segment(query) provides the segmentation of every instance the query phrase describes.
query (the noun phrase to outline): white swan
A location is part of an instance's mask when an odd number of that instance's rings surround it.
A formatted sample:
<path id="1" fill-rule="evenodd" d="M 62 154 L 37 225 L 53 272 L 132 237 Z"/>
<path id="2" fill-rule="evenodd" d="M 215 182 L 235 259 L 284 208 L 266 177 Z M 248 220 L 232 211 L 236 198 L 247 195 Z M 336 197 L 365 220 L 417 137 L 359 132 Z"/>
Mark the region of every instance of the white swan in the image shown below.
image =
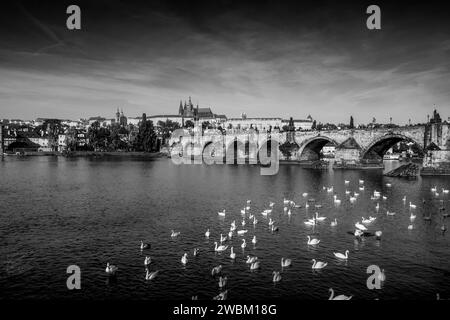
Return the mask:
<path id="1" fill-rule="evenodd" d="M 335 217 L 334 221 L 332 221 L 330 225 L 332 226 L 330 227 L 334 227 L 337 226 L 337 220 Z"/>
<path id="2" fill-rule="evenodd" d="M 228 233 L 228 237 L 231 241 L 231 239 L 233 235 L 233 231 L 229 230 L 231 231 Z"/>
<path id="3" fill-rule="evenodd" d="M 283 203 L 284 205 L 288 205 L 290 201 L 291 200 L 288 200 L 284 198 Z"/>
<path id="4" fill-rule="evenodd" d="M 364 224 L 369 224 L 373 221 L 372 220 L 368 219 L 365 219 L 363 216 L 361 222 Z"/>
<path id="5" fill-rule="evenodd" d="M 227 296 L 228 290 L 224 290 L 226 291 L 222 292 L 218 295 L 214 297 L 213 296 L 213 300 L 226 300 L 227 298 Z"/>
<path id="6" fill-rule="evenodd" d="M 172 238 L 176 237 L 180 235 L 180 232 L 176 232 L 173 230 L 171 230 L 171 236 Z"/>
<path id="7" fill-rule="evenodd" d="M 220 236 L 220 243 L 222 243 L 227 240 L 227 237 L 222 235 L 221 233 Z"/>
<path id="8" fill-rule="evenodd" d="M 311 219 L 307 221 L 303 222 L 307 225 L 313 226 L 316 225 L 316 221 L 314 217 L 313 219 Z"/>
<path id="9" fill-rule="evenodd" d="M 272 209 L 275 204 L 274 202 L 270 202 L 269 205 Z"/>
<path id="10" fill-rule="evenodd" d="M 251 264 L 257 261 L 258 259 L 258 257 L 256 256 L 252 256 L 252 257 L 248 255 L 247 254 L 247 258 L 246 262 L 247 264 Z"/>
<path id="11" fill-rule="evenodd" d="M 412 224 L 411 223 L 408 227 L 408 230 L 413 230 L 413 228 L 414 228 Z"/>
<path id="12" fill-rule="evenodd" d="M 379 209 L 379 204 L 378 202 L 375 208 L 378 212 Z"/>
<path id="13" fill-rule="evenodd" d="M 392 216 L 396 214 L 395 212 L 390 212 L 389 209 L 386 213 L 387 215 Z"/>
<path id="14" fill-rule="evenodd" d="M 354 202 L 358 199 L 355 197 L 350 197 L 349 200 L 352 204 Z"/>
<path id="15" fill-rule="evenodd" d="M 150 249 L 150 244 L 145 243 L 142 241 L 141 240 L 140 248 L 141 250 Z"/>
<path id="16" fill-rule="evenodd" d="M 436 192 L 437 191 L 437 187 L 436 186 L 431 188 L 431 192 Z"/>
<path id="17" fill-rule="evenodd" d="M 249 231 L 247 230 L 238 230 L 237 233 L 239 235 L 243 235 Z"/>
<path id="18" fill-rule="evenodd" d="M 320 243 L 320 240 L 318 239 L 311 239 L 311 238 L 308 234 L 307 239 L 308 239 L 307 244 L 310 245 L 316 245 Z"/>
<path id="19" fill-rule="evenodd" d="M 260 265 L 260 262 L 258 261 L 253 262 L 250 266 L 250 270 L 254 270 L 259 269 Z"/>
<path id="20" fill-rule="evenodd" d="M 251 200 L 247 200 L 246 202 L 247 204 L 251 204 Z"/>
<path id="21" fill-rule="evenodd" d="M 331 291 L 331 294 L 329 298 L 329 300 L 349 300 L 353 297 L 351 296 L 339 295 L 335 297 L 334 296 L 334 291 L 331 287 L 329 290 L 330 293 Z"/>
<path id="22" fill-rule="evenodd" d="M 246 240 L 244 239 L 242 239 L 243 243 L 242 241 L 241 248 L 243 248 L 243 250 L 246 246 Z"/>
<path id="23" fill-rule="evenodd" d="M 359 184 L 364 184 L 364 180 L 359 180 Z"/>
<path id="24" fill-rule="evenodd" d="M 370 216 L 369 215 L 369 220 L 372 222 L 376 220 L 378 218 Z"/>
<path id="25" fill-rule="evenodd" d="M 410 215 L 410 220 L 411 222 L 415 220 L 416 216 L 415 213 L 414 215 L 412 211 Z"/>
<path id="26" fill-rule="evenodd" d="M 210 236 L 210 230 L 209 227 L 205 233 L 205 237 L 209 238 Z"/>
<path id="27" fill-rule="evenodd" d="M 281 281 L 281 275 L 279 271 L 273 271 L 273 282 L 275 283 Z"/>
<path id="28" fill-rule="evenodd" d="M 361 187 L 359 187 L 360 192 L 361 191 L 364 191 L 365 187 L 363 186 Z"/>
<path id="29" fill-rule="evenodd" d="M 255 244 L 257 243 L 257 240 L 255 234 L 252 240 L 252 243 Z"/>
<path id="30" fill-rule="evenodd" d="M 306 209 L 309 208 L 309 205 L 306 201 L 305 207 Z"/>
<path id="31" fill-rule="evenodd" d="M 447 189 L 442 188 L 442 193 L 447 194 L 449 193 L 449 190 Z"/>
<path id="32" fill-rule="evenodd" d="M 243 228 L 246 224 L 246 221 L 244 220 L 242 220 L 241 224 Z"/>
<path id="33" fill-rule="evenodd" d="M 114 265 L 110 265 L 110 264 L 108 261 L 105 271 L 108 274 L 113 275 L 118 271 L 118 267 Z"/>
<path id="34" fill-rule="evenodd" d="M 307 197 L 308 196 L 308 192 L 307 194 L 306 192 L 302 194 L 303 197 Z"/>
<path id="35" fill-rule="evenodd" d="M 334 186 L 327 188 L 327 192 L 329 193 L 333 192 L 334 188 L 332 187 Z"/>
<path id="36" fill-rule="evenodd" d="M 345 185 L 347 185 L 351 182 L 349 180 L 344 180 Z"/>
<path id="37" fill-rule="evenodd" d="M 345 255 L 341 253 L 337 253 L 333 252 L 334 256 L 339 259 L 347 260 L 348 258 L 348 256 L 349 250 L 346 250 L 345 253 Z"/>
<path id="38" fill-rule="evenodd" d="M 225 286 L 227 282 L 227 278 L 226 276 L 224 277 L 220 276 L 219 279 L 219 288 L 221 288 L 225 287 Z"/>
<path id="39" fill-rule="evenodd" d="M 199 253 L 199 249 L 198 248 L 194 248 L 193 252 L 193 256 L 197 256 Z"/>
<path id="40" fill-rule="evenodd" d="M 151 264 L 151 258 L 148 256 L 146 256 L 144 260 L 144 265 L 147 266 L 150 264 Z"/>
<path id="41" fill-rule="evenodd" d="M 212 277 L 213 276 L 217 274 L 220 274 L 222 270 L 222 265 L 220 265 L 215 267 L 214 267 L 211 272 Z"/>
<path id="42" fill-rule="evenodd" d="M 245 207 L 244 209 L 240 209 L 242 210 L 240 211 L 242 215 L 245 215 L 246 212 Z"/>
<path id="43" fill-rule="evenodd" d="M 215 246 L 215 250 L 216 252 L 220 252 L 225 251 L 228 247 L 229 246 L 219 245 L 219 247 L 217 242 L 214 242 Z"/>
<path id="44" fill-rule="evenodd" d="M 319 217 L 319 213 L 317 212 L 315 213 L 316 217 L 316 219 L 315 217 L 316 221 L 323 221 L 327 218 L 325 217 Z"/>
<path id="45" fill-rule="evenodd" d="M 406 202 L 406 197 L 405 195 L 402 199 L 403 202 Z"/>
<path id="46" fill-rule="evenodd" d="M 147 280 L 151 280 L 155 278 L 159 272 L 159 271 L 150 272 L 147 268 L 146 273 L 145 279 Z"/>
<path id="47" fill-rule="evenodd" d="M 226 210 L 224 209 L 223 211 L 219 212 L 218 213 L 219 216 L 223 216 L 223 218 L 226 214 Z"/>
<path id="48" fill-rule="evenodd" d="M 270 218 L 268 224 L 270 226 L 272 226 L 274 223 L 275 222 L 271 219 L 273 218 Z"/>
<path id="49" fill-rule="evenodd" d="M 387 188 L 388 187 L 391 187 L 393 185 L 390 183 L 386 183 Z"/>
<path id="50" fill-rule="evenodd" d="M 352 192 L 348 190 L 345 190 L 345 194 L 348 195 Z"/>
<path id="51" fill-rule="evenodd" d="M 230 258 L 234 260 L 236 257 L 236 253 L 234 253 L 233 248 L 232 246 L 231 249 Z"/>
<path id="52" fill-rule="evenodd" d="M 184 253 L 184 254 L 181 259 L 181 263 L 184 265 L 186 265 L 188 261 L 187 257 L 187 253 Z"/>
<path id="53" fill-rule="evenodd" d="M 281 258 L 281 267 L 287 267 L 291 265 L 292 261 L 291 259 L 285 258 Z"/>
<path id="54" fill-rule="evenodd" d="M 355 222 L 355 227 L 358 229 L 362 231 L 366 231 L 367 229 L 364 225 L 358 222 L 356 224 Z"/>
<path id="55" fill-rule="evenodd" d="M 410 208 L 415 209 L 416 207 L 416 205 L 415 205 L 410 202 L 409 203 Z"/>
<path id="56" fill-rule="evenodd" d="M 312 259 L 311 261 L 313 262 L 312 269 L 322 269 L 326 267 L 328 263 L 326 262 L 316 261 L 316 259 Z"/>

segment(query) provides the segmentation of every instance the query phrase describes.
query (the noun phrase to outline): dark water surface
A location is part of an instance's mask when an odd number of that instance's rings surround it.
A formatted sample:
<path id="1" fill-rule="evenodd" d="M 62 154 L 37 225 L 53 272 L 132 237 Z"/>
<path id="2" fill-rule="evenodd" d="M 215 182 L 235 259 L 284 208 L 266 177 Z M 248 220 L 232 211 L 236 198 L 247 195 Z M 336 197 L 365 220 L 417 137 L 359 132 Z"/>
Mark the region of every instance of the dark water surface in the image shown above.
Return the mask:
<path id="1" fill-rule="evenodd" d="M 254 300 L 270 298 L 301 299 L 328 299 L 328 288 L 333 287 L 337 294 L 353 295 L 355 299 L 435 299 L 436 292 L 450 298 L 450 247 L 449 234 L 440 232 L 444 221 L 440 208 L 442 199 L 448 213 L 450 196 L 441 192 L 441 187 L 450 188 L 449 177 L 429 177 L 407 180 L 383 177 L 379 171 L 313 171 L 294 166 L 282 166 L 276 176 L 261 176 L 258 166 L 207 166 L 203 165 L 177 166 L 167 159 L 148 161 L 128 159 L 99 160 L 40 157 L 17 158 L 8 156 L 0 165 L 0 298 L 19 299 L 29 298 L 90 299 L 188 299 L 195 294 L 201 299 L 210 299 L 220 292 L 217 280 L 211 276 L 211 268 L 222 263 L 224 273 L 228 278 L 229 299 L 245 298 Z M 236 234 L 225 244 L 233 246 L 238 258 L 233 262 L 229 257 L 229 250 L 221 254 L 214 253 L 213 248 L 221 233 L 228 234 L 231 221 L 236 220 L 237 230 L 242 229 L 240 212 L 248 198 L 252 200 L 251 211 L 259 221 L 255 228 L 247 219 L 247 247 L 244 253 L 240 246 L 242 237 Z M 354 229 L 355 222 L 371 215 L 378 219 L 369 226 L 370 231 L 383 230 L 381 242 L 370 236 L 359 242 L 346 232 Z M 386 279 L 381 290 L 367 290 L 367 267 L 373 264 L 385 269 Z M 66 286 L 66 267 L 74 264 L 81 268 L 81 290 L 69 291 Z M 306 199 L 313 198 L 324 207 L 293 209 L 290 217 L 283 212 L 283 198 L 291 199 L 304 206 Z M 269 201 L 276 202 L 272 216 L 281 231 L 273 234 L 268 229 L 267 220 L 259 213 L 268 207 Z M 287 257 L 293 260 L 292 266 L 283 270 L 281 283 L 273 284 L 272 270 L 281 270 L 280 257 Z M 161 270 L 153 281 L 146 281 L 143 261 L 146 254 L 153 258 L 152 270 Z M 244 260 L 247 254 L 258 255 L 262 269 L 252 273 Z M 316 211 L 328 218 L 313 229 L 303 223 Z M 107 261 L 120 267 L 116 279 L 109 279 L 104 271 Z M 328 266 L 320 272 L 312 272 L 312 258 L 328 262 Z M 410 215 L 409 201 L 417 205 L 413 231 L 408 229 Z M 339 207 L 334 204 L 332 196 L 322 186 L 334 186 L 334 192 L 342 202 Z M 344 252 L 348 249 L 350 253 L 347 263 L 337 260 L 332 252 Z M 322 241 L 317 247 L 307 247 L 307 235 L 313 235 Z M 345 189 L 361 193 L 356 203 L 350 204 Z M 151 250 L 141 253 L 139 247 L 141 239 L 152 244 Z M 370 199 L 375 189 L 388 198 L 375 201 Z M 189 253 L 187 266 L 183 266 L 180 261 L 184 251 Z M 358 191 L 358 179 L 365 179 L 365 191 Z M 171 229 L 182 232 L 175 240 L 170 237 Z M 225 218 L 219 218 L 217 212 L 224 209 L 228 212 Z M 436 197 L 429 189 L 438 186 L 440 195 Z M 200 256 L 194 257 L 191 253 L 195 247 L 200 248 Z M 208 227 L 212 232 L 209 240 L 203 235 Z M 256 247 L 250 242 L 254 234 L 258 239 Z M 386 210 L 397 212 L 395 216 L 386 216 Z M 329 224 L 335 218 L 339 222 L 335 228 Z M 424 215 L 431 215 L 431 222 L 424 221 Z M 378 214 L 374 208 L 377 202 L 381 204 Z M 351 180 L 349 187 L 344 186 L 344 180 Z M 408 199 L 405 206 L 401 198 L 406 195 Z M 309 192 L 309 198 L 302 197 L 303 192 Z"/>

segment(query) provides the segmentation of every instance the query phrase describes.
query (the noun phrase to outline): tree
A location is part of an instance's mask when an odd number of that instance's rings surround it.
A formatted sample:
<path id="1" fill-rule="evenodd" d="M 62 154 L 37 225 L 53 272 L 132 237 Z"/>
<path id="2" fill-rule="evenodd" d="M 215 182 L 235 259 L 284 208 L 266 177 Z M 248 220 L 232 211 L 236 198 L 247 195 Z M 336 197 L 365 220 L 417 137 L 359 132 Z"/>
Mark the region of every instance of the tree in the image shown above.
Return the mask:
<path id="1" fill-rule="evenodd" d="M 311 129 L 314 130 L 316 129 L 317 125 L 316 120 L 314 120 L 312 124 L 312 125 Z"/>
<path id="2" fill-rule="evenodd" d="M 55 119 L 48 119 L 43 122 L 42 128 L 43 132 L 45 132 L 48 137 L 48 146 L 53 150 L 55 150 L 58 145 L 58 136 L 62 129 L 61 122 L 61 120 Z"/>
<path id="3" fill-rule="evenodd" d="M 350 122 L 349 127 L 350 129 L 354 129 L 354 120 L 352 115 L 350 118 Z"/>
<path id="4" fill-rule="evenodd" d="M 134 142 L 135 149 L 141 151 L 149 152 L 153 151 L 156 145 L 156 136 L 153 124 L 154 123 L 150 120 L 146 120 L 145 122 L 141 122 L 141 124 L 139 128 L 139 131 Z"/>
<path id="5" fill-rule="evenodd" d="M 161 131 L 161 134 L 164 141 L 168 140 L 171 136 L 172 132 L 180 128 L 180 126 L 178 122 L 175 122 L 169 119 L 168 118 L 165 122 L 163 121 L 158 121 L 158 123 L 157 124 Z"/>

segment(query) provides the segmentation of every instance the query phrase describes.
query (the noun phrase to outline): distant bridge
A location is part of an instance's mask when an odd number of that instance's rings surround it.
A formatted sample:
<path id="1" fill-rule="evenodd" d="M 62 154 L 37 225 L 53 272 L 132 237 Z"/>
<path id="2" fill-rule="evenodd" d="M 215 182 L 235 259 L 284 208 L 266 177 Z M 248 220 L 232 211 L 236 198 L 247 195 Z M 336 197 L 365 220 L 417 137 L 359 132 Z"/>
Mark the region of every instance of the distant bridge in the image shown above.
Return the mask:
<path id="1" fill-rule="evenodd" d="M 244 163 L 246 158 L 250 163 L 257 163 L 260 150 L 267 151 L 272 143 L 278 143 L 281 159 L 294 161 L 299 163 L 320 160 L 320 152 L 325 145 L 330 143 L 336 146 L 335 161 L 346 164 L 382 163 L 383 155 L 399 141 L 413 142 L 423 154 L 432 158 L 425 161 L 423 165 L 438 166 L 444 163 L 450 164 L 450 123 L 428 123 L 428 124 L 393 128 L 316 131 L 302 131 L 278 133 L 238 132 L 228 133 L 224 136 L 213 134 L 206 134 L 196 141 L 183 140 L 173 136 L 169 143 L 174 148 L 178 148 L 184 152 L 198 153 L 213 152 L 216 157 L 225 157 L 234 156 L 240 163 Z"/>

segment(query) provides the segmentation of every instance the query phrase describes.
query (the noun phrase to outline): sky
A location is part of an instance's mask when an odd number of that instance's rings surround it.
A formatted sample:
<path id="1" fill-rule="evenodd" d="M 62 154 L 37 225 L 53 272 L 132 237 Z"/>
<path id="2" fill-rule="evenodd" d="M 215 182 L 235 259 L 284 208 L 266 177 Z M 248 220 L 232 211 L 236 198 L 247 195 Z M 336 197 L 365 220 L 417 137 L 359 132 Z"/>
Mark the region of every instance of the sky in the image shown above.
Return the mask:
<path id="1" fill-rule="evenodd" d="M 186 101 L 191 95 L 193 103 L 203 107 L 211 107 L 214 113 L 238 118 L 243 111 L 250 117 L 274 117 L 304 119 L 309 115 L 323 123 L 347 123 L 352 114 L 356 124 L 370 122 L 374 116 L 380 122 L 407 123 L 409 118 L 414 123 L 426 121 L 427 114 L 431 114 L 435 104 L 443 119 L 450 116 L 450 12 L 441 1 L 291 1 L 213 1 L 119 1 L 115 0 L 71 1 L 10 1 L 3 2 L 0 14 L 0 118 L 33 119 L 40 117 L 75 119 L 101 116 L 113 118 L 117 108 L 122 108 L 126 116 L 177 114 L 180 100 Z M 81 7 L 81 30 L 67 30 L 66 25 L 66 7 L 75 3 Z M 366 9 L 372 3 L 381 7 L 381 30 L 368 30 Z"/>

